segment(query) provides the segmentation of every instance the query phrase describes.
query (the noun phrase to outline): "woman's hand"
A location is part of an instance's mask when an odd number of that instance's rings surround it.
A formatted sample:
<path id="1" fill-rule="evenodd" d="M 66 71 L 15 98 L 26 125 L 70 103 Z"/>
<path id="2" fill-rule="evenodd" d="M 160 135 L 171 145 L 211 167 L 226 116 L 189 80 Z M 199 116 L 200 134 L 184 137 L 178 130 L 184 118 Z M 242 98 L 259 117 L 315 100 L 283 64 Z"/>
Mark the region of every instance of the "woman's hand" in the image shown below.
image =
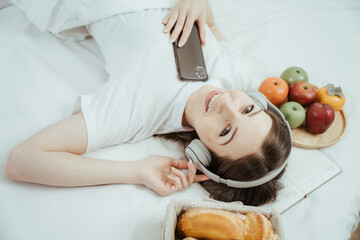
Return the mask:
<path id="1" fill-rule="evenodd" d="M 198 23 L 200 38 L 202 44 L 205 44 L 205 33 L 206 16 L 207 0 L 180 0 L 171 10 L 163 20 L 162 22 L 165 26 L 164 33 L 168 33 L 174 26 L 174 29 L 170 37 L 170 41 L 173 42 L 177 39 L 182 30 L 183 32 L 179 41 L 178 45 L 179 47 L 183 46 L 186 42 L 191 32 L 193 25 L 195 21 Z"/>
<path id="2" fill-rule="evenodd" d="M 193 163 L 182 160 L 174 159 L 169 157 L 161 156 L 150 156 L 141 161 L 141 166 L 139 169 L 138 175 L 140 182 L 149 188 L 161 195 L 166 196 L 178 191 L 185 189 L 195 182 L 205 181 L 209 179 L 206 175 L 196 175 L 196 169 Z M 188 173 L 186 175 L 181 169 L 188 169 Z"/>

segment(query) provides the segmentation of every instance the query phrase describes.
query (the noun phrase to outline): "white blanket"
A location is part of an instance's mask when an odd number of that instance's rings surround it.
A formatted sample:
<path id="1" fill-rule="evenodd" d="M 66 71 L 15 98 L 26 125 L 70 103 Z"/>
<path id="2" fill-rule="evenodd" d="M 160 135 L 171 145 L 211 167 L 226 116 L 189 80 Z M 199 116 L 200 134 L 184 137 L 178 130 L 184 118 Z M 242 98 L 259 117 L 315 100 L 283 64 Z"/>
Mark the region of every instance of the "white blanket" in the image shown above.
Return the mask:
<path id="1" fill-rule="evenodd" d="M 14 182 L 5 176 L 6 157 L 11 149 L 42 128 L 70 114 L 77 95 L 93 92 L 108 79 L 101 53 L 93 40 L 89 39 L 81 42 L 63 41 L 48 33 L 41 33 L 20 10 L 12 6 L 0 10 L 0 192 L 0 239 L 13 240 L 44 239 L 161 239 L 161 228 L 167 203 L 174 198 L 202 199 L 206 193 L 197 183 L 185 191 L 166 197 L 160 197 L 142 186 L 116 185 L 76 188 L 60 188 Z M 279 76 L 285 68 L 295 65 L 303 67 L 309 73 L 309 81 L 319 86 L 329 83 L 342 86 L 347 99 L 345 109 L 348 119 L 348 130 L 338 143 L 321 151 L 343 169 L 342 173 L 312 193 L 306 198 L 283 214 L 282 218 L 287 239 L 348 240 L 359 222 L 360 200 L 360 158 L 356 151 L 359 146 L 360 129 L 356 126 L 360 121 L 360 115 L 358 91 L 360 84 L 356 72 L 360 65 L 360 2 L 356 0 L 320 0 L 312 1 L 294 0 L 290 1 L 274 0 L 249 1 L 245 0 L 210 1 L 213 6 L 217 23 L 235 48 L 251 58 L 256 57 L 262 61 L 253 63 L 260 70 L 254 73 L 254 89 L 266 76 Z M 179 158 L 183 157 L 176 144 L 157 139 L 150 139 L 136 144 L 126 144 L 94 152 L 90 156 L 112 159 L 126 159 L 133 160 L 143 158 L 150 154 L 161 154 Z"/>
<path id="2" fill-rule="evenodd" d="M 68 0 L 49 0 L 45 1 L 41 0 L 11 0 L 14 5 L 15 5 L 24 12 L 30 21 L 38 27 L 40 31 L 48 31 L 55 34 L 60 37 L 65 38 L 65 37 L 78 40 L 82 40 L 89 34 L 83 26 L 87 25 L 107 17 L 122 13 L 139 11 L 144 9 L 171 8 L 178 1 L 174 0 L 135 0 L 84 0 L 80 1 Z"/>

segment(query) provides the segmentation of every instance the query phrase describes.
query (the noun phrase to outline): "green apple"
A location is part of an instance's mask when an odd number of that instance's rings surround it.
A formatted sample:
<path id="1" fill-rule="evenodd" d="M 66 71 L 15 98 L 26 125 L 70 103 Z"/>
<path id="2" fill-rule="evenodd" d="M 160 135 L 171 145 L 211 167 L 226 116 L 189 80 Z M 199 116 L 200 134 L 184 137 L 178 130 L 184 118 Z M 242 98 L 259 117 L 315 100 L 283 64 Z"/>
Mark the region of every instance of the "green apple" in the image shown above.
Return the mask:
<path id="1" fill-rule="evenodd" d="M 290 101 L 288 102 L 287 102 L 280 107 L 280 111 L 282 112 L 289 124 L 291 128 L 296 128 L 300 126 L 304 121 L 306 116 L 306 113 L 304 107 L 300 104 L 294 101 Z"/>
<path id="2" fill-rule="evenodd" d="M 299 81 L 303 81 L 308 82 L 308 76 L 305 70 L 299 67 L 294 66 L 288 68 L 281 74 L 281 78 L 285 80 L 288 84 L 289 86 L 295 82 Z"/>

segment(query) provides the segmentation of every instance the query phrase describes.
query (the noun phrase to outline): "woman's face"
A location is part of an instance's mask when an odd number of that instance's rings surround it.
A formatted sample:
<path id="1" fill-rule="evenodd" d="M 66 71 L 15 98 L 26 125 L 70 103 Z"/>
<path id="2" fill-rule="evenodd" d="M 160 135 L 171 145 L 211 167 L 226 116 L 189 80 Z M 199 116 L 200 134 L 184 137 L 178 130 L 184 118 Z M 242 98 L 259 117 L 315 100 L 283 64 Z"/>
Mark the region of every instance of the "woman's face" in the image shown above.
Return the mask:
<path id="1" fill-rule="evenodd" d="M 232 159 L 236 159 L 255 152 L 259 150 L 272 125 L 272 120 L 248 95 L 241 91 L 229 90 L 220 89 L 212 86 L 204 86 L 193 93 L 189 99 L 186 106 L 184 119 L 186 123 L 193 127 L 196 131 L 201 141 L 211 150 L 221 157 L 226 157 Z"/>

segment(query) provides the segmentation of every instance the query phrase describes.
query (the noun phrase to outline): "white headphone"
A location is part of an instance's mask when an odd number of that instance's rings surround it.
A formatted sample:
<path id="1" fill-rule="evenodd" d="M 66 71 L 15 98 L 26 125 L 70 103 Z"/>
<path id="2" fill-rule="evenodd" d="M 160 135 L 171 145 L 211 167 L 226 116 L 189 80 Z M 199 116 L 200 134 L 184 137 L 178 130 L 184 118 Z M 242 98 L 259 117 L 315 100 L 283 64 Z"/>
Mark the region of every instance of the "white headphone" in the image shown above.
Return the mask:
<path id="1" fill-rule="evenodd" d="M 251 181 L 237 181 L 229 179 L 224 179 L 217 175 L 207 169 L 211 162 L 211 155 L 209 151 L 205 145 L 198 139 L 194 139 L 185 149 L 185 154 L 188 159 L 193 161 L 195 167 L 206 175 L 212 180 L 218 183 L 222 183 L 230 187 L 239 188 L 249 188 L 261 185 L 273 179 L 284 169 L 288 161 L 288 157 L 285 161 L 280 167 L 271 171 L 264 176 L 259 179 Z M 291 129 L 283 114 L 270 102 L 267 99 L 262 93 L 255 91 L 251 92 L 247 92 L 247 95 L 251 97 L 258 106 L 264 110 L 270 110 L 279 118 L 283 125 L 287 130 L 289 134 L 291 142 L 292 144 L 292 138 Z"/>

